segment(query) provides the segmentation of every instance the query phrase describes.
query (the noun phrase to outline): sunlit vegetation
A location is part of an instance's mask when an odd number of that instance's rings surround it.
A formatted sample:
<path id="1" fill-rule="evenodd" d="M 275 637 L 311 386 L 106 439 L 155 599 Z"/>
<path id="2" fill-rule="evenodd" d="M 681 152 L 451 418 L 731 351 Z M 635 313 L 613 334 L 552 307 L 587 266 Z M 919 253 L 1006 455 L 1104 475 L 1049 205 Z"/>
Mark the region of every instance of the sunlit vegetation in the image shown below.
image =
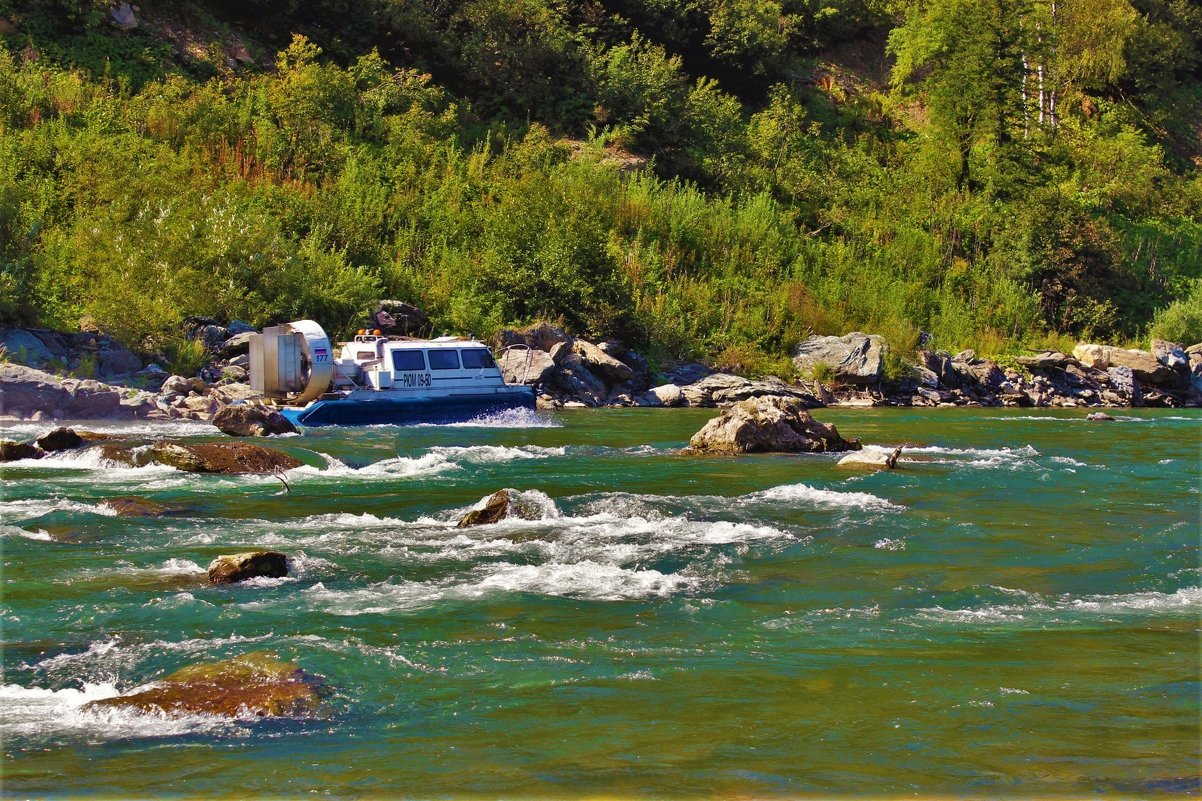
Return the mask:
<path id="1" fill-rule="evenodd" d="M 619 337 L 660 358 L 694 355 L 749 372 L 783 371 L 791 344 L 811 333 L 878 332 L 903 354 L 927 331 L 938 347 L 1001 354 L 1077 337 L 1133 342 L 1151 333 L 1198 339 L 1202 254 L 1202 11 L 1186 0 L 640 0 L 570 3 L 547 0 L 345 0 L 142 5 L 146 23 L 131 32 L 115 31 L 106 19 L 108 5 L 87 0 L 0 1 L 0 16 L 18 27 L 0 49 L 0 322 L 73 328 L 84 315 L 148 353 L 178 351 L 187 315 L 269 322 L 312 316 L 336 331 L 354 328 L 375 298 L 394 297 L 422 305 L 440 329 L 488 335 L 505 326 L 552 318 L 585 335 Z M 228 59 L 231 42 L 249 44 L 257 63 L 247 66 Z M 209 44 L 182 49 L 180 28 Z"/>

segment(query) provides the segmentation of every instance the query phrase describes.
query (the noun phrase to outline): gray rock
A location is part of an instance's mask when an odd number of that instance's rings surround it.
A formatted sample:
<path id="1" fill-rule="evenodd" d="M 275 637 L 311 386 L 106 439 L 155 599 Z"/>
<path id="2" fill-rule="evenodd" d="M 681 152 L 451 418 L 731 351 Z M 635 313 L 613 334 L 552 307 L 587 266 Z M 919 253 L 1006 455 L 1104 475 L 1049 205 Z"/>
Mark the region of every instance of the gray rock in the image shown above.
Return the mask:
<path id="1" fill-rule="evenodd" d="M 198 327 L 192 338 L 201 341 L 207 350 L 211 353 L 216 353 L 220 352 L 225 342 L 229 337 L 228 330 L 215 324 L 209 324 Z"/>
<path id="2" fill-rule="evenodd" d="M 377 304 L 377 312 L 374 316 L 373 327 L 378 328 L 385 334 L 396 334 L 418 336 L 432 333 L 432 325 L 427 315 L 418 307 L 408 302 L 397 300 L 380 300 Z"/>
<path id="3" fill-rule="evenodd" d="M 97 369 L 99 376 L 108 377 L 133 373 L 142 369 L 142 361 L 131 350 L 115 344 L 97 352 Z"/>
<path id="4" fill-rule="evenodd" d="M 72 393 L 57 377 L 34 368 L 16 364 L 0 362 L 0 416 L 29 420 L 36 412 L 43 412 L 50 417 L 61 416 L 63 409 L 72 400 Z"/>
<path id="5" fill-rule="evenodd" d="M 254 332 L 242 332 L 228 338 L 224 343 L 221 349 L 221 353 L 222 357 L 227 359 L 244 354 L 248 354 L 252 336 L 254 336 Z"/>
<path id="6" fill-rule="evenodd" d="M 857 440 L 844 440 L 833 426 L 821 423 L 813 419 L 800 399 L 780 397 L 759 397 L 737 403 L 709 422 L 690 439 L 690 448 L 700 452 L 724 454 L 767 452 L 814 452 L 856 450 L 861 447 Z"/>
<path id="7" fill-rule="evenodd" d="M 679 388 L 688 406 L 703 407 L 728 406 L 751 398 L 764 397 L 785 397 L 798 399 L 808 406 L 818 406 L 823 405 L 805 388 L 788 384 L 778 381 L 757 381 L 725 373 L 714 373 L 698 381 Z"/>
<path id="8" fill-rule="evenodd" d="M 1030 369 L 1063 368 L 1075 359 L 1057 351 L 1045 351 L 1032 356 L 1021 356 L 1014 359 L 1017 363 Z"/>
<path id="9" fill-rule="evenodd" d="M 56 355 L 36 335 L 21 329 L 7 329 L 0 332 L 0 345 L 4 350 L 9 360 L 16 363 L 32 367 L 45 367 L 51 365 L 57 361 Z"/>
<path id="10" fill-rule="evenodd" d="M 572 353 L 565 357 L 554 375 L 554 383 L 566 395 L 589 406 L 600 406 L 608 395 L 608 390 L 604 382 L 590 371 L 579 355 Z"/>
<path id="11" fill-rule="evenodd" d="M 634 372 L 628 365 L 609 355 L 598 346 L 583 340 L 577 339 L 573 346 L 573 351 L 582 358 L 586 367 L 595 375 L 612 384 L 627 382 L 634 378 Z"/>
<path id="12" fill-rule="evenodd" d="M 497 360 L 498 366 L 506 383 L 542 386 L 550 381 L 555 370 L 555 364 L 550 354 L 544 350 L 512 347 L 502 351 Z"/>
<path id="13" fill-rule="evenodd" d="M 809 374 L 820 365 L 824 365 L 833 371 L 835 378 L 842 382 L 862 385 L 879 382 L 884 374 L 884 344 L 879 336 L 853 332 L 841 337 L 812 336 L 796 347 L 793 359 L 794 367 L 803 374 Z"/>
<path id="14" fill-rule="evenodd" d="M 666 384 L 650 389 L 639 398 L 639 404 L 654 407 L 674 407 L 682 405 L 685 399 L 681 388 L 674 384 Z"/>
<path id="15" fill-rule="evenodd" d="M 197 379 L 176 375 L 172 375 L 165 380 L 160 387 L 163 394 L 175 394 L 186 396 L 193 391 L 198 389 L 197 384 Z M 201 387 L 200 391 L 204 391 L 204 383 L 200 382 Z"/>
<path id="16" fill-rule="evenodd" d="M 1112 390 L 1133 405 L 1139 405 L 1142 397 L 1141 388 L 1133 370 L 1127 366 L 1111 366 L 1106 370 Z"/>
<path id="17" fill-rule="evenodd" d="M 1189 370 L 1189 358 L 1182 345 L 1154 338 L 1152 342 L 1152 352 L 1163 366 L 1179 372 Z"/>
<path id="18" fill-rule="evenodd" d="M 1090 421 L 1113 421 L 1116 419 L 1110 415 L 1103 412 L 1095 412 L 1087 415 L 1086 419 Z"/>
<path id="19" fill-rule="evenodd" d="M 63 409 L 63 416 L 72 419 L 98 419 L 122 416 L 122 395 L 119 390 L 111 389 L 85 389 L 81 386 L 74 391 Z"/>
<path id="20" fill-rule="evenodd" d="M 572 341 L 556 342 L 550 348 L 548 352 L 554 364 L 558 366 L 562 364 L 564 360 L 571 356 L 575 355 Z"/>
<path id="21" fill-rule="evenodd" d="M 705 364 L 698 362 L 677 362 L 669 365 L 660 375 L 664 383 L 670 383 L 682 387 L 699 381 L 715 372 Z"/>
<path id="22" fill-rule="evenodd" d="M 227 328 L 228 332 L 232 335 L 257 332 L 256 328 L 245 322 L 240 320 L 232 320 Z"/>
<path id="23" fill-rule="evenodd" d="M 1129 367 L 1141 383 L 1161 387 L 1179 387 L 1184 385 L 1184 374 L 1163 364 L 1153 353 L 1146 351 L 1115 348 L 1109 352 L 1109 361 L 1112 366 Z"/>

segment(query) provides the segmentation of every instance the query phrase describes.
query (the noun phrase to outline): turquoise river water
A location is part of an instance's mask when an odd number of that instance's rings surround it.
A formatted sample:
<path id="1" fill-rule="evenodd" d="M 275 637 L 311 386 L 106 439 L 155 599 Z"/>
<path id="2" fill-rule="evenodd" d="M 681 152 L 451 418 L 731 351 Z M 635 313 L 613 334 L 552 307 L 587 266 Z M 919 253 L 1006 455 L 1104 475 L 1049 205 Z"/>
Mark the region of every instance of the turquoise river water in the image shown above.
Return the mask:
<path id="1" fill-rule="evenodd" d="M 268 442 L 307 463 L 289 474 L 290 492 L 274 477 L 220 477 L 108 464 L 93 450 L 3 466 L 0 724 L 4 794 L 11 797 L 300 796 L 453 798 L 1158 797 L 1199 795 L 1202 412 L 1171 410 L 1123 412 L 1115 423 L 1086 423 L 1083 413 L 983 410 L 823 410 L 817 416 L 874 445 L 909 444 L 902 470 L 869 474 L 836 467 L 836 455 L 696 457 L 681 450 L 714 410 L 618 410 L 510 415 L 470 425 L 317 430 Z M 151 682 L 180 667 L 254 651 L 275 654 L 323 677 L 333 694 L 318 719 L 254 720 L 88 711 L 83 705 Z M 202 571 L 216 554 L 271 547 L 290 555 L 290 577 L 213 588 Z M 501 487 L 514 488 L 534 518 L 460 531 L 454 521 L 471 506 Z M 197 441 L 219 437 L 211 426 L 175 424 L 81 424 L 88 430 Z M 175 509 L 164 517 L 117 517 L 104 500 L 132 494 Z M 0 438 L 28 437 L 48 427 L 0 423 Z"/>

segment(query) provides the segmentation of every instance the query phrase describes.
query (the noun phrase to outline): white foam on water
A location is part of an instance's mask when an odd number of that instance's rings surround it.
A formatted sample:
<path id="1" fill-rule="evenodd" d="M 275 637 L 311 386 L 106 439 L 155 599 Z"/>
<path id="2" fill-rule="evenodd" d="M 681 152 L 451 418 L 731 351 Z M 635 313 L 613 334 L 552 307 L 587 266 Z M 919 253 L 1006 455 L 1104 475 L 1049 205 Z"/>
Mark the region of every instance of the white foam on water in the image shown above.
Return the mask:
<path id="1" fill-rule="evenodd" d="M 481 446 L 437 446 L 418 457 L 395 457 L 361 467 L 352 467 L 332 456 L 321 454 L 327 465 L 323 468 L 306 465 L 288 471 L 288 477 L 357 478 L 366 479 L 428 477 L 451 471 L 463 470 L 466 466 L 505 463 L 517 460 L 542 459 L 566 455 L 566 447 L 551 448 L 536 446 Z"/>
<path id="2" fill-rule="evenodd" d="M 106 569 L 83 569 L 77 574 L 84 577 L 121 576 L 138 576 L 159 577 L 182 576 L 196 576 L 207 572 L 205 568 L 190 560 L 179 558 L 171 558 L 158 565 L 138 567 L 128 562 L 119 562 L 117 567 Z"/>
<path id="3" fill-rule="evenodd" d="M 1082 614 L 1119 615 L 1150 613 L 1155 614 L 1185 612 L 1202 615 L 1202 587 L 1182 588 L 1173 593 L 1148 592 L 1114 595 L 1094 595 L 1077 598 L 1067 596 L 1051 601 L 1031 593 L 1021 593 L 1029 599 L 1028 603 L 989 605 L 978 608 L 961 609 L 927 608 L 918 610 L 917 617 L 922 620 L 965 623 L 999 623 L 1023 621 L 1029 619 L 1045 622 L 1066 622 Z"/>
<path id="4" fill-rule="evenodd" d="M 874 543 L 874 548 L 882 550 L 897 551 L 905 550 L 906 544 L 905 539 L 896 539 L 882 538 Z"/>
<path id="5" fill-rule="evenodd" d="M 1068 465 L 1074 467 L 1087 467 L 1088 464 L 1072 458 L 1063 456 L 1059 456 L 1055 457 L 1051 457 L 1049 461 L 1058 464 Z"/>
<path id="6" fill-rule="evenodd" d="M 479 416 L 466 421 L 446 424 L 435 427 L 472 428 L 524 429 L 531 428 L 560 428 L 563 424 L 557 421 L 547 413 L 525 408 L 515 408 Z M 420 424 L 421 427 L 430 426 L 434 424 Z"/>
<path id="7" fill-rule="evenodd" d="M 36 541 L 54 541 L 54 537 L 48 532 L 42 529 L 32 531 L 16 526 L 5 524 L 0 525 L 0 537 L 7 537 L 14 536 Z"/>
<path id="8" fill-rule="evenodd" d="M 900 511 L 903 507 L 883 498 L 865 492 L 845 492 L 815 488 L 803 483 L 779 486 L 743 496 L 737 500 L 744 502 L 758 503 L 763 502 L 784 502 L 805 504 L 825 508 L 848 508 L 879 512 Z"/>
<path id="9" fill-rule="evenodd" d="M 1202 614 L 1202 587 L 1181 588 L 1173 593 L 1145 592 L 1120 595 L 1102 595 L 1086 596 L 1080 599 L 1062 600 L 1061 605 L 1076 610 L 1102 613 L 1161 612 L 1184 610 L 1191 610 Z"/>
<path id="10" fill-rule="evenodd" d="M 231 645 L 260 642 L 271 638 L 271 634 L 254 637 L 245 637 L 235 634 L 224 638 L 194 639 L 175 641 L 156 640 L 147 642 L 129 642 L 116 638 L 91 643 L 85 651 L 59 654 L 20 667 L 68 680 L 84 679 L 95 682 L 116 682 L 120 676 L 128 675 L 146 659 L 164 653 L 183 654 L 187 656 L 211 656 L 215 650 Z"/>
<path id="11" fill-rule="evenodd" d="M 80 688 L 49 689 L 8 684 L 0 686 L 0 732 L 7 738 L 18 737 L 32 739 L 68 736 L 75 736 L 95 742 L 120 739 L 170 737 L 198 733 L 228 735 L 246 729 L 235 719 L 206 715 L 168 715 L 113 708 L 84 709 L 89 702 L 116 697 L 120 693 L 115 685 L 108 683 L 85 684 Z"/>
<path id="12" fill-rule="evenodd" d="M 655 570 L 640 570 L 588 561 L 569 564 L 555 563 L 528 565 L 497 563 L 479 566 L 464 580 L 451 579 L 427 582 L 385 582 L 362 588 L 341 590 L 327 588 L 320 582 L 304 590 L 299 594 L 311 608 L 337 615 L 381 614 L 422 608 L 441 601 L 454 600 L 476 600 L 497 595 L 523 593 L 604 601 L 637 600 L 666 596 L 700 587 L 703 581 L 700 577 L 665 574 Z"/>
<path id="13" fill-rule="evenodd" d="M 138 437 L 171 438 L 217 435 L 221 433 L 216 427 L 208 423 L 189 420 L 157 421 L 117 421 L 89 420 L 85 421 L 49 421 L 0 424 L 0 438 L 24 437 L 35 438 L 59 427 L 69 427 L 81 434 L 88 433 L 106 434 L 115 437 Z"/>
<path id="14" fill-rule="evenodd" d="M 54 512 L 61 511 L 92 514 L 109 517 L 116 516 L 117 512 L 100 502 L 94 504 L 81 502 L 63 498 L 51 498 L 47 499 L 28 499 L 9 501 L 0 501 L 0 521 L 6 522 L 19 519 L 32 519 Z"/>

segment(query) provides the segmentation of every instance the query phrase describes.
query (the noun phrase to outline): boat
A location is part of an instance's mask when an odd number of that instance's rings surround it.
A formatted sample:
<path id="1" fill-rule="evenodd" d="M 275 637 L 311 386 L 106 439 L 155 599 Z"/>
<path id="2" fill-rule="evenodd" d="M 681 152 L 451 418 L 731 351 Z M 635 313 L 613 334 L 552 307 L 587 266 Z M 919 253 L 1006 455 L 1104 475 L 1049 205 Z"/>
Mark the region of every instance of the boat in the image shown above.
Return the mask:
<path id="1" fill-rule="evenodd" d="M 522 384 L 506 384 L 489 346 L 474 339 L 446 336 L 430 339 L 393 338 L 382 335 L 379 330 L 360 330 L 351 341 L 342 343 L 337 352 L 323 328 L 311 319 L 265 328 L 262 333 L 250 336 L 250 380 L 252 388 L 262 393 L 292 423 L 303 426 L 439 423 L 461 422 L 508 409 L 535 409 L 534 389 Z"/>

